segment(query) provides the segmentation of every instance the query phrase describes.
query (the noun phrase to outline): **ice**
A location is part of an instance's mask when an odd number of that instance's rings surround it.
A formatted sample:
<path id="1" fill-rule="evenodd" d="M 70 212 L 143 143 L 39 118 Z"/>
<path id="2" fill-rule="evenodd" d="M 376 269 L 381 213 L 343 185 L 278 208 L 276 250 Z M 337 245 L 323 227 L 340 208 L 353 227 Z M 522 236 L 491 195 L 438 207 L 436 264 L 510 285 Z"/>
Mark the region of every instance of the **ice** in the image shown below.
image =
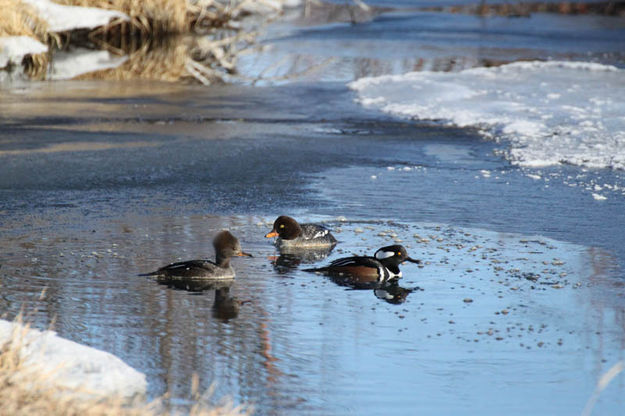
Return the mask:
<path id="1" fill-rule="evenodd" d="M 509 148 L 505 155 L 512 163 L 527 167 L 539 167 L 560 164 L 569 164 L 595 168 L 625 169 L 625 70 L 602 64 L 578 62 L 519 62 L 494 68 L 476 68 L 454 73 L 428 71 L 360 79 L 348 85 L 358 93 L 358 100 L 364 105 L 403 117 L 437 121 L 462 127 L 477 127 L 489 138 L 509 143 Z"/>

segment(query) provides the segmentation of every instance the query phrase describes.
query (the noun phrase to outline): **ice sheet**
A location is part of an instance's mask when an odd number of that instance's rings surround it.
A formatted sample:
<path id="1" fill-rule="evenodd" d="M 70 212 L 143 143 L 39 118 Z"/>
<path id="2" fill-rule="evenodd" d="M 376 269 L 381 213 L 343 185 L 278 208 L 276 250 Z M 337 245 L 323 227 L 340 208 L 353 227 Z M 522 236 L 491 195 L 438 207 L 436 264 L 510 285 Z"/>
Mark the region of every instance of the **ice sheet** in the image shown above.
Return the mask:
<path id="1" fill-rule="evenodd" d="M 514 164 L 529 167 L 568 164 L 597 168 L 625 169 L 625 71 L 612 66 L 580 62 L 536 62 L 515 63 L 493 68 L 474 68 L 455 73 L 443 72 L 413 72 L 402 75 L 362 78 L 348 85 L 358 93 L 358 100 L 364 105 L 404 117 L 428 120 L 439 120 L 445 123 L 462 127 L 477 127 L 489 138 L 508 141 L 511 145 L 505 155 Z"/>

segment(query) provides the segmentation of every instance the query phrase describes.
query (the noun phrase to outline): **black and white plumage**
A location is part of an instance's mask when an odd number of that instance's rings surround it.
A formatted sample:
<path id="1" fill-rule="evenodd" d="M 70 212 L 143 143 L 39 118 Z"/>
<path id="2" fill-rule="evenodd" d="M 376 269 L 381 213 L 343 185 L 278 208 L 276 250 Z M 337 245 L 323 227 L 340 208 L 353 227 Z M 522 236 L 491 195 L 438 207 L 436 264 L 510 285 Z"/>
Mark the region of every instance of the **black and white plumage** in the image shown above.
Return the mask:
<path id="1" fill-rule="evenodd" d="M 224 279 L 231 279 L 235 277 L 235 272 L 230 263 L 231 256 L 246 256 L 251 257 L 251 255 L 242 251 L 239 241 L 228 231 L 222 231 L 216 235 L 213 241 L 216 257 L 215 262 L 203 259 L 178 262 L 170 264 L 150 273 L 142 274 L 142 276 L 154 276 L 161 280 Z"/>
<path id="2" fill-rule="evenodd" d="M 409 257 L 405 248 L 400 245 L 393 245 L 381 248 L 372 256 L 356 256 L 343 258 L 335 260 L 325 267 L 305 270 L 314 272 L 323 273 L 331 276 L 348 278 L 352 283 L 369 284 L 378 284 L 402 277 L 399 265 L 407 261 L 420 264 L 420 260 L 416 260 Z"/>
<path id="3" fill-rule="evenodd" d="M 280 216 L 275 220 L 272 230 L 264 236 L 268 238 L 277 237 L 275 244 L 280 248 L 290 247 L 291 248 L 311 248 L 334 247 L 337 241 L 328 229 L 320 225 L 308 223 L 300 224 L 294 219 L 288 216 Z"/>

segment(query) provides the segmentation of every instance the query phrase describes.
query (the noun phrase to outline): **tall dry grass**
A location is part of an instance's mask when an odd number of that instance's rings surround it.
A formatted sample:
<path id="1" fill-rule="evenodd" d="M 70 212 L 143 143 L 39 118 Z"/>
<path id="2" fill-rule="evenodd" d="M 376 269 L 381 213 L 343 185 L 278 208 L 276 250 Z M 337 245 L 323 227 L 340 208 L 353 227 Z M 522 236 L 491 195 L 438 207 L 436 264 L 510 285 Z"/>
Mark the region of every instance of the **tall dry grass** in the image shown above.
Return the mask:
<path id="1" fill-rule="evenodd" d="M 33 7 L 24 3 L 20 0 L 0 0 L 0 36 L 29 36 L 37 39 L 43 42 L 47 41 L 48 24 L 40 18 Z"/>
<path id="2" fill-rule="evenodd" d="M 88 7 L 92 7 L 120 11 L 130 16 L 130 22 L 117 22 L 112 26 L 118 26 L 122 31 L 138 33 L 154 37 L 168 34 L 201 33 L 217 28 L 229 27 L 232 22 L 247 14 L 250 7 L 264 6 L 269 9 L 273 6 L 271 2 L 264 0 L 54 0 L 59 4 Z M 100 32 L 110 31 L 113 27 L 103 28 Z"/>
<path id="3" fill-rule="evenodd" d="M 122 399 L 112 398 L 101 400 L 88 398 L 83 392 L 61 388 L 54 384 L 54 374 L 43 374 L 37 367 L 27 364 L 22 353 L 27 337 L 28 327 L 15 325 L 11 339 L 0 345 L 0 415 L 5 416 L 28 416 L 35 415 L 58 416 L 163 416 L 173 414 L 162 406 L 161 399 L 150 403 L 141 402 L 125 403 Z M 199 383 L 195 377 L 193 384 L 193 396 L 197 403 L 189 411 L 190 416 L 242 416 L 251 414 L 251 408 L 236 407 L 228 403 L 218 406 L 206 406 L 206 394 L 200 396 L 197 392 Z"/>
<path id="4" fill-rule="evenodd" d="M 131 29 L 137 30 L 141 33 L 153 35 L 176 34 L 187 32 L 189 28 L 189 22 L 187 14 L 187 9 L 188 5 L 186 0 L 147 0 L 143 1 L 139 0 L 54 0 L 59 4 L 75 6 L 90 7 L 120 11 L 128 15 L 131 19 L 129 23 Z M 125 23 L 119 22 L 120 26 Z"/>

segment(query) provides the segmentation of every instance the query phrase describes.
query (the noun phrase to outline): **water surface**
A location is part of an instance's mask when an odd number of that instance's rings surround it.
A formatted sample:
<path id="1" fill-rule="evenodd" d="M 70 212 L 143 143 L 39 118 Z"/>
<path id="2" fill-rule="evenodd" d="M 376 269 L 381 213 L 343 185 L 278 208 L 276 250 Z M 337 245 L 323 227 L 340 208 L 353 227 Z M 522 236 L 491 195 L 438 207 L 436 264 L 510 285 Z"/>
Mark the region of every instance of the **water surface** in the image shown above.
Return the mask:
<path id="1" fill-rule="evenodd" d="M 236 86 L 199 87 L 148 82 L 117 83 L 90 81 L 35 84 L 4 91 L 0 107 L 0 311 L 11 319 L 23 309 L 37 328 L 53 327 L 61 336 L 114 353 L 148 376 L 150 399 L 171 391 L 171 405 L 183 410 L 191 401 L 191 376 L 198 373 L 202 390 L 216 382 L 216 398 L 229 395 L 237 403 L 253 403 L 258 414 L 579 414 L 594 390 L 597 379 L 623 356 L 623 268 L 625 261 L 623 194 L 615 193 L 600 202 L 592 197 L 593 183 L 625 184 L 619 171 L 561 166 L 538 170 L 515 168 L 498 155 L 507 144 L 486 141 L 477 131 L 439 126 L 435 123 L 401 120 L 359 107 L 344 83 L 309 81 L 264 87 Z M 312 263 L 283 258 L 263 236 L 280 213 L 321 222 L 334 229 L 340 243 L 321 264 L 344 255 L 371 253 L 382 246 L 398 242 L 425 265 L 407 264 L 393 300 L 374 290 L 357 290 L 301 269 Z M 212 257 L 211 238 L 221 228 L 229 228 L 255 258 L 234 260 L 237 278 L 228 291 L 188 291 L 168 287 L 136 275 L 180 259 Z M 620 414 L 625 408 L 620 374 L 601 395 L 594 414 Z M 322 37 L 312 30 L 311 41 Z"/>

